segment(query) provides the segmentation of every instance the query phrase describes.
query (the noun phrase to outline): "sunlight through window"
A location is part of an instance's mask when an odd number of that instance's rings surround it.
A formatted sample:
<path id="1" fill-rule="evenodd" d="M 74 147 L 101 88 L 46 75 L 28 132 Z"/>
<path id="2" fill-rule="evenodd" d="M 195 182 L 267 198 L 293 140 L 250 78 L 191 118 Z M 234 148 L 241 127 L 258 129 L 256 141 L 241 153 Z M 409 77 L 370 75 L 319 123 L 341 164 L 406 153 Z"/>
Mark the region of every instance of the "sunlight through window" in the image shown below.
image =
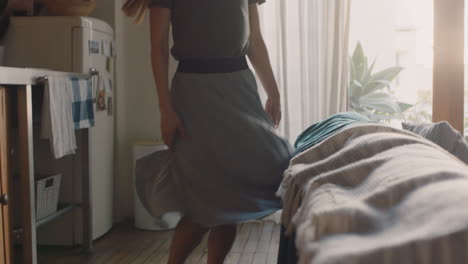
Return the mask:
<path id="1" fill-rule="evenodd" d="M 355 0 L 351 9 L 350 52 L 351 56 L 350 63 L 358 69 L 351 72 L 350 93 L 350 109 L 365 114 L 373 119 L 388 122 L 395 119 L 405 122 L 419 123 L 432 122 L 433 53 L 433 40 L 434 18 L 432 1 L 422 0 L 396 0 L 392 1 L 378 0 Z M 360 43 L 362 50 L 358 47 Z"/>

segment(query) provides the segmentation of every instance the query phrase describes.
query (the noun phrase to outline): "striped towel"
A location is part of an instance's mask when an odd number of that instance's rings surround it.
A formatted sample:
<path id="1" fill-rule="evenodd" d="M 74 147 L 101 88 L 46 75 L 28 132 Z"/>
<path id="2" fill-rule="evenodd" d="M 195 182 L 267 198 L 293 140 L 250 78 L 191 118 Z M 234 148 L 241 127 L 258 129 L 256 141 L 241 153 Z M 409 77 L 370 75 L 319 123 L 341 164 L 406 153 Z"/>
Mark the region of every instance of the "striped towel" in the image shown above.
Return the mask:
<path id="1" fill-rule="evenodd" d="M 50 76 L 45 86 L 45 92 L 43 106 L 41 134 L 42 138 L 50 140 L 51 150 L 55 158 L 58 159 L 68 155 L 75 154 L 77 146 L 76 141 L 75 130 L 86 128 L 94 126 L 94 114 L 92 84 L 90 80 L 82 79 Z"/>
<path id="2" fill-rule="evenodd" d="M 90 79 L 85 79 L 71 78 L 72 96 L 72 110 L 74 126 L 75 130 L 93 127 L 95 123 L 94 116 L 93 98 L 92 83 Z"/>
<path id="3" fill-rule="evenodd" d="M 44 88 L 44 98 L 42 111 L 42 115 L 41 138 L 50 140 L 51 150 L 56 160 L 67 155 L 75 154 L 77 146 L 74 127 L 72 117 L 72 94 L 71 83 L 68 78 L 50 76 Z"/>

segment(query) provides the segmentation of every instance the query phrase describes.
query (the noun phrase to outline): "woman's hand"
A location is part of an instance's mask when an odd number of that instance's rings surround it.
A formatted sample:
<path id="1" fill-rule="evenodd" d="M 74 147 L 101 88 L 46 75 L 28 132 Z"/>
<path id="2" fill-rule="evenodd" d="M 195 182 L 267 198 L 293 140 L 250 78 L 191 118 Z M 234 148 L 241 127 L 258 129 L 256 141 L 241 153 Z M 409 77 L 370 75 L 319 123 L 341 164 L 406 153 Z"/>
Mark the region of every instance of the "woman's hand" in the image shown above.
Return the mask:
<path id="1" fill-rule="evenodd" d="M 183 137 L 186 135 L 185 130 L 177 114 L 172 108 L 169 108 L 161 112 L 161 127 L 163 140 L 164 142 L 169 148 L 172 151 L 175 138 L 177 133 L 178 133 Z"/>
<path id="2" fill-rule="evenodd" d="M 261 33 L 259 14 L 257 4 L 250 4 L 249 7 L 250 35 L 250 45 L 249 47 L 248 56 L 268 96 L 265 107 L 265 111 L 270 117 L 277 129 L 281 120 L 281 107 L 280 96 L 277 84 L 275 80 L 268 53 L 263 37 Z"/>
<path id="3" fill-rule="evenodd" d="M 275 126 L 277 129 L 279 125 L 281 120 L 281 109 L 280 96 L 278 95 L 274 95 L 272 96 L 268 96 L 265 106 L 265 110 L 272 120 Z"/>

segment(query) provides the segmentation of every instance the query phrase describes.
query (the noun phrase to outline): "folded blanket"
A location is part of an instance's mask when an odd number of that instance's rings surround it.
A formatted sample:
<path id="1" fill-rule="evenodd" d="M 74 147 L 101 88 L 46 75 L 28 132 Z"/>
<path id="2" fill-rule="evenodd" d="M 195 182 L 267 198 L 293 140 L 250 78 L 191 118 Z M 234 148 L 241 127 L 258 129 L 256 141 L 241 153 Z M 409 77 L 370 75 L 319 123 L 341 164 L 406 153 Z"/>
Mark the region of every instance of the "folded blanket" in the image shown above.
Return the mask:
<path id="1" fill-rule="evenodd" d="M 468 167 L 458 159 L 435 144 L 415 134 L 385 126 L 374 125 L 359 125 L 343 130 L 297 156 L 291 162 L 278 193 L 283 198 L 284 206 L 282 220 L 290 233 L 295 229 L 297 237 L 296 242 L 300 263 L 468 263 L 468 256 L 465 252 L 468 244 Z"/>
<path id="2" fill-rule="evenodd" d="M 321 142 L 330 136 L 346 128 L 350 127 L 354 125 L 366 123 L 370 123 L 373 122 L 366 117 L 357 113 L 353 112 L 344 112 L 333 115 L 322 121 L 314 124 L 301 133 L 296 140 L 295 144 L 296 151 L 296 155 L 317 144 Z"/>

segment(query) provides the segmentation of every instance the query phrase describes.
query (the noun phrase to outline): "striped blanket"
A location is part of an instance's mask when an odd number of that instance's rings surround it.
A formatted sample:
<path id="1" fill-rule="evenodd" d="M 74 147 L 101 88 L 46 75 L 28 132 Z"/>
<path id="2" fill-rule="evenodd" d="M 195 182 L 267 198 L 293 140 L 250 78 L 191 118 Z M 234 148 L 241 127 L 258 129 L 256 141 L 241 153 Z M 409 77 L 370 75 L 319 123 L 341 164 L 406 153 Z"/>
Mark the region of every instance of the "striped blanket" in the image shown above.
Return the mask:
<path id="1" fill-rule="evenodd" d="M 289 232 L 296 231 L 296 244 L 300 263 L 468 263 L 468 166 L 435 144 L 410 132 L 374 124 L 375 125 L 359 125 L 343 130 L 317 145 L 303 152 L 292 160 L 278 193 L 282 197 L 284 205 L 282 221 Z"/>

